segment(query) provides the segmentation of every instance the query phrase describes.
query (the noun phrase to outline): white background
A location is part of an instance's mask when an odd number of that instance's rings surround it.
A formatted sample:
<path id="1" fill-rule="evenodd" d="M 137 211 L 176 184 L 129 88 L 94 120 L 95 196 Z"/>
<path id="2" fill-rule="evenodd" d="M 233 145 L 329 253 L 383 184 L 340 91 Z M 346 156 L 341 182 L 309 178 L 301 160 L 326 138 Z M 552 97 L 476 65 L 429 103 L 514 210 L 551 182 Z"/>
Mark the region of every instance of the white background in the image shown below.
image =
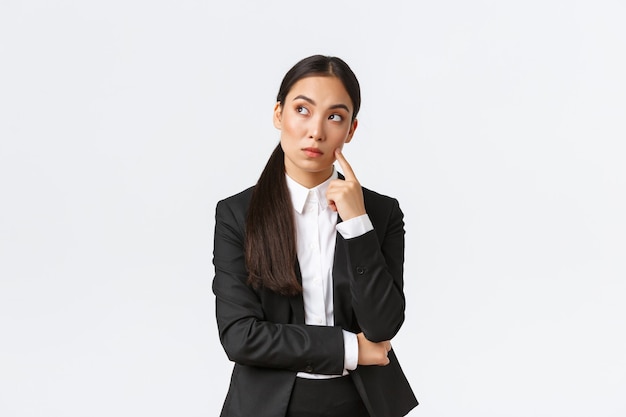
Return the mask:
<path id="1" fill-rule="evenodd" d="M 1 0 L 0 13 L 0 411 L 1 417 L 218 416 L 232 369 L 217 339 L 211 283 L 214 210 L 217 201 L 253 184 L 279 137 L 270 118 L 281 76 L 298 60 L 315 52 L 340 56 L 350 64 L 362 83 L 363 105 L 356 137 L 344 151 L 363 185 L 398 198 L 407 218 L 406 276 L 407 321 L 393 344 L 421 404 L 409 416 L 435 417 L 626 416 L 626 149 L 626 3 L 620 0 L 440 1 L 294 1 L 121 0 L 95 1 Z"/>

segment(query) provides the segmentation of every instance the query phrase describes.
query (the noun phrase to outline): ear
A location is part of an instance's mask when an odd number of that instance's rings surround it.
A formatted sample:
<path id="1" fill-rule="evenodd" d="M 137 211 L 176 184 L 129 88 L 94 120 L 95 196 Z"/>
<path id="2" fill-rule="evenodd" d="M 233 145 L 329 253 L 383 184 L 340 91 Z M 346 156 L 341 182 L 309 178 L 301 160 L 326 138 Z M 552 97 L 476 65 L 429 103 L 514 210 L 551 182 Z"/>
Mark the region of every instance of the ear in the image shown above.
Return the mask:
<path id="1" fill-rule="evenodd" d="M 276 128 L 280 130 L 282 129 L 282 107 L 281 102 L 277 102 L 275 105 L 273 113 L 273 123 Z"/>
<path id="2" fill-rule="evenodd" d="M 348 134 L 347 138 L 344 143 L 349 143 L 352 139 L 355 131 L 358 125 L 358 121 L 356 118 L 352 123 L 349 131 Z"/>

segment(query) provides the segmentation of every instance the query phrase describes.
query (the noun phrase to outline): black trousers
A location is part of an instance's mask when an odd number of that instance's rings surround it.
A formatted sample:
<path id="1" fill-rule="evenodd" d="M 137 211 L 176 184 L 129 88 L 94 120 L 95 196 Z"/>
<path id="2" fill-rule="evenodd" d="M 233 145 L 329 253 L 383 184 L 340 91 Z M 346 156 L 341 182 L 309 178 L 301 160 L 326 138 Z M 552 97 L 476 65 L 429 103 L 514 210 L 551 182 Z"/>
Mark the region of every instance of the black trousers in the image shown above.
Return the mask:
<path id="1" fill-rule="evenodd" d="M 370 417 L 360 397 L 350 376 L 344 376 L 342 377 L 327 379 L 315 379 L 297 378 L 291 396 L 286 417 Z"/>

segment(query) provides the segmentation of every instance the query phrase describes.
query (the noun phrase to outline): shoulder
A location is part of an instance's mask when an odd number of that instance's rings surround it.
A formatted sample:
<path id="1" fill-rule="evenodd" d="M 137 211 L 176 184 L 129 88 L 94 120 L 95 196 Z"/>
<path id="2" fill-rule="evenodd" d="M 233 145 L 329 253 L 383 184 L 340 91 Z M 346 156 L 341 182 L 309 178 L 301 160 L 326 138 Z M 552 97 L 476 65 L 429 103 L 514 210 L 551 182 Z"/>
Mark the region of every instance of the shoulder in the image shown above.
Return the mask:
<path id="1" fill-rule="evenodd" d="M 245 218 L 254 187 L 250 187 L 238 193 L 222 199 L 217 202 L 216 207 L 216 218 L 221 219 L 234 218 L 238 223 L 242 223 Z"/>
<path id="2" fill-rule="evenodd" d="M 247 207 L 249 203 L 252 193 L 254 189 L 254 186 L 252 186 L 236 194 L 229 196 L 218 201 L 217 205 L 218 207 L 223 206 L 243 206 Z"/>
<path id="3" fill-rule="evenodd" d="M 374 205 L 380 207 L 386 207 L 390 208 L 395 206 L 399 206 L 398 200 L 394 197 L 389 196 L 372 190 L 364 187 L 362 187 L 364 199 L 366 205 Z"/>
<path id="4" fill-rule="evenodd" d="M 364 187 L 362 187 L 366 210 L 373 223 L 387 222 L 392 218 L 401 219 L 404 217 L 397 199 L 393 197 L 380 193 Z"/>

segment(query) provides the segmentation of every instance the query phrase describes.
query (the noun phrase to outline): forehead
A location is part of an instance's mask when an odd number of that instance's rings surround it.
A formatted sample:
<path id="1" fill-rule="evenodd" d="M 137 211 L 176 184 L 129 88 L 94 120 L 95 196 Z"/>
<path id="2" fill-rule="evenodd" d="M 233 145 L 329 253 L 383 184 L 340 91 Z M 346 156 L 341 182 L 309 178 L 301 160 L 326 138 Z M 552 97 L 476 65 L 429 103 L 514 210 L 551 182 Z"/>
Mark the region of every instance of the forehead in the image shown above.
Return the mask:
<path id="1" fill-rule="evenodd" d="M 339 78 L 332 76 L 311 76 L 300 79 L 294 84 L 287 95 L 287 102 L 298 96 L 303 95 L 320 103 L 328 101 L 332 104 L 340 104 L 351 105 L 351 99 L 345 87 Z"/>

